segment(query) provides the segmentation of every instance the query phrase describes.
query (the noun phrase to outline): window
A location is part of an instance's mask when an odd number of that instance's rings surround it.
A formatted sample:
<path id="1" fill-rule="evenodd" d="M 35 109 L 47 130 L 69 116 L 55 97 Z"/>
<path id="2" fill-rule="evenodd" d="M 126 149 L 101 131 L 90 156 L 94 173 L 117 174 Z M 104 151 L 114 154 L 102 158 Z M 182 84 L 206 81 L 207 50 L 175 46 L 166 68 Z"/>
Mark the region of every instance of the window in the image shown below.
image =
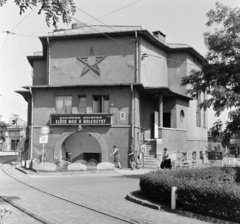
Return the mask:
<path id="1" fill-rule="evenodd" d="M 72 96 L 56 96 L 56 113 L 72 113 Z"/>
<path id="2" fill-rule="evenodd" d="M 93 113 L 109 113 L 110 111 L 109 96 L 107 95 L 103 96 L 93 96 Z"/>
<path id="3" fill-rule="evenodd" d="M 201 127 L 201 110 L 199 104 L 200 106 L 201 100 L 201 95 L 199 95 L 197 100 L 196 115 L 196 125 L 199 127 Z"/>
<path id="4" fill-rule="evenodd" d="M 86 113 L 87 100 L 86 96 L 79 96 L 78 105 L 78 112 L 81 113 Z"/>
<path id="5" fill-rule="evenodd" d="M 206 128 L 207 127 L 206 124 L 206 109 L 204 109 L 203 112 L 203 127 Z M 204 102 L 207 98 L 207 96 L 206 91 L 203 95 L 204 98 L 203 99 Z"/>
<path id="6" fill-rule="evenodd" d="M 185 115 L 184 111 L 182 109 L 180 112 L 180 117 L 181 121 L 184 121 Z"/>

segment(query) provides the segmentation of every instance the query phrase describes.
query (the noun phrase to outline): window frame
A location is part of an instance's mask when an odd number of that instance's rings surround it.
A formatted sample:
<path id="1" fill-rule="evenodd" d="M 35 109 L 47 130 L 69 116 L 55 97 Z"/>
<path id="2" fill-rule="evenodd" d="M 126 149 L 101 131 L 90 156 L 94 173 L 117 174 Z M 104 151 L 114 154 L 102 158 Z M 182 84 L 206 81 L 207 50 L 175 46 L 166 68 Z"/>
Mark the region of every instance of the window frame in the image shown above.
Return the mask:
<path id="1" fill-rule="evenodd" d="M 78 105 L 77 109 L 78 107 L 78 112 L 79 114 L 83 114 L 87 113 L 87 95 L 78 95 Z M 86 104 L 85 107 L 85 112 L 81 112 L 80 109 L 80 108 L 84 108 L 84 107 L 80 107 L 80 98 L 83 98 L 84 96 L 86 100 L 85 103 Z"/>
<path id="2" fill-rule="evenodd" d="M 72 95 L 55 95 L 55 109 L 57 114 L 72 114 L 72 111 L 73 99 Z M 58 97 L 62 97 L 63 99 L 63 110 L 62 112 L 58 111 L 57 105 L 57 101 Z M 67 107 L 68 107 L 66 104 L 67 101 L 66 101 L 68 97 L 71 97 L 71 99 L 70 112 L 67 111 Z"/>
<path id="3" fill-rule="evenodd" d="M 110 96 L 109 94 L 105 94 L 103 95 L 92 95 L 93 100 L 92 105 L 92 112 L 95 113 L 110 113 Z M 94 106 L 94 101 L 98 102 L 97 103 L 97 104 L 98 105 Z M 94 100 L 95 97 L 98 97 L 98 101 Z M 108 100 L 107 100 L 103 98 L 108 97 Z M 106 104 L 103 102 L 108 102 L 108 104 Z M 105 110 L 105 105 L 107 108 L 107 110 Z M 94 108 L 96 107 L 96 109 Z"/>

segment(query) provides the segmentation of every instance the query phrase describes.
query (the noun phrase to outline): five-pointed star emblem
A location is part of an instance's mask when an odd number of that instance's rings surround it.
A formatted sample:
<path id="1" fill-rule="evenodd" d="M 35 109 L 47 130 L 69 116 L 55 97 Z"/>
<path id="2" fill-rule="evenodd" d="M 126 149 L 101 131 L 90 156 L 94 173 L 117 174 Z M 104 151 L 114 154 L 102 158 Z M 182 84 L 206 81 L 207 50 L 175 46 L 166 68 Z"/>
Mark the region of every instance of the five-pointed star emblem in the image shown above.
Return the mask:
<path id="1" fill-rule="evenodd" d="M 100 72 L 101 73 L 99 68 L 98 65 L 106 56 L 98 55 L 100 56 L 95 56 L 94 53 L 93 47 L 90 47 L 89 56 L 81 57 L 76 58 L 78 63 L 80 62 L 83 63 L 84 66 L 82 70 L 81 77 L 89 71 L 91 71 L 95 73 L 93 74 L 100 76 Z"/>

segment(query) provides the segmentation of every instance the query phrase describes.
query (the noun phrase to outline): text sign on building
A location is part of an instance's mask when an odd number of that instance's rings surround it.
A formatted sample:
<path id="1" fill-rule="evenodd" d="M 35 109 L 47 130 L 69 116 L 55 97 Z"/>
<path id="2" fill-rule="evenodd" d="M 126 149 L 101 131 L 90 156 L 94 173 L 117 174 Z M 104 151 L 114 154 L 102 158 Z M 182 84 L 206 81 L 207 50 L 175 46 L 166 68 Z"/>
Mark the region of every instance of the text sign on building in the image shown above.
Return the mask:
<path id="1" fill-rule="evenodd" d="M 126 113 L 124 112 L 120 112 L 120 120 L 126 120 Z"/>
<path id="2" fill-rule="evenodd" d="M 42 135 L 41 137 L 40 135 L 39 143 L 45 144 L 48 143 L 48 135 Z"/>
<path id="3" fill-rule="evenodd" d="M 111 125 L 112 123 L 112 115 L 110 114 L 53 114 L 51 115 L 50 116 L 50 125 L 65 126 L 86 125 Z"/>

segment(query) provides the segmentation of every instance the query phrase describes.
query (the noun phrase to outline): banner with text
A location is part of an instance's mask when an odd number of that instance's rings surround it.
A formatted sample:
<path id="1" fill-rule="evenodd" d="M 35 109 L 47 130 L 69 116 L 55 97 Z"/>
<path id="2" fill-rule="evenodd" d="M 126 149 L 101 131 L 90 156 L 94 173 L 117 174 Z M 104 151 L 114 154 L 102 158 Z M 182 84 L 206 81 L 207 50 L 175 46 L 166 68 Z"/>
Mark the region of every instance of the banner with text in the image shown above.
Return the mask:
<path id="1" fill-rule="evenodd" d="M 110 114 L 53 114 L 51 115 L 50 116 L 50 125 L 62 126 L 81 125 L 111 125 L 112 123 L 112 115 Z"/>

